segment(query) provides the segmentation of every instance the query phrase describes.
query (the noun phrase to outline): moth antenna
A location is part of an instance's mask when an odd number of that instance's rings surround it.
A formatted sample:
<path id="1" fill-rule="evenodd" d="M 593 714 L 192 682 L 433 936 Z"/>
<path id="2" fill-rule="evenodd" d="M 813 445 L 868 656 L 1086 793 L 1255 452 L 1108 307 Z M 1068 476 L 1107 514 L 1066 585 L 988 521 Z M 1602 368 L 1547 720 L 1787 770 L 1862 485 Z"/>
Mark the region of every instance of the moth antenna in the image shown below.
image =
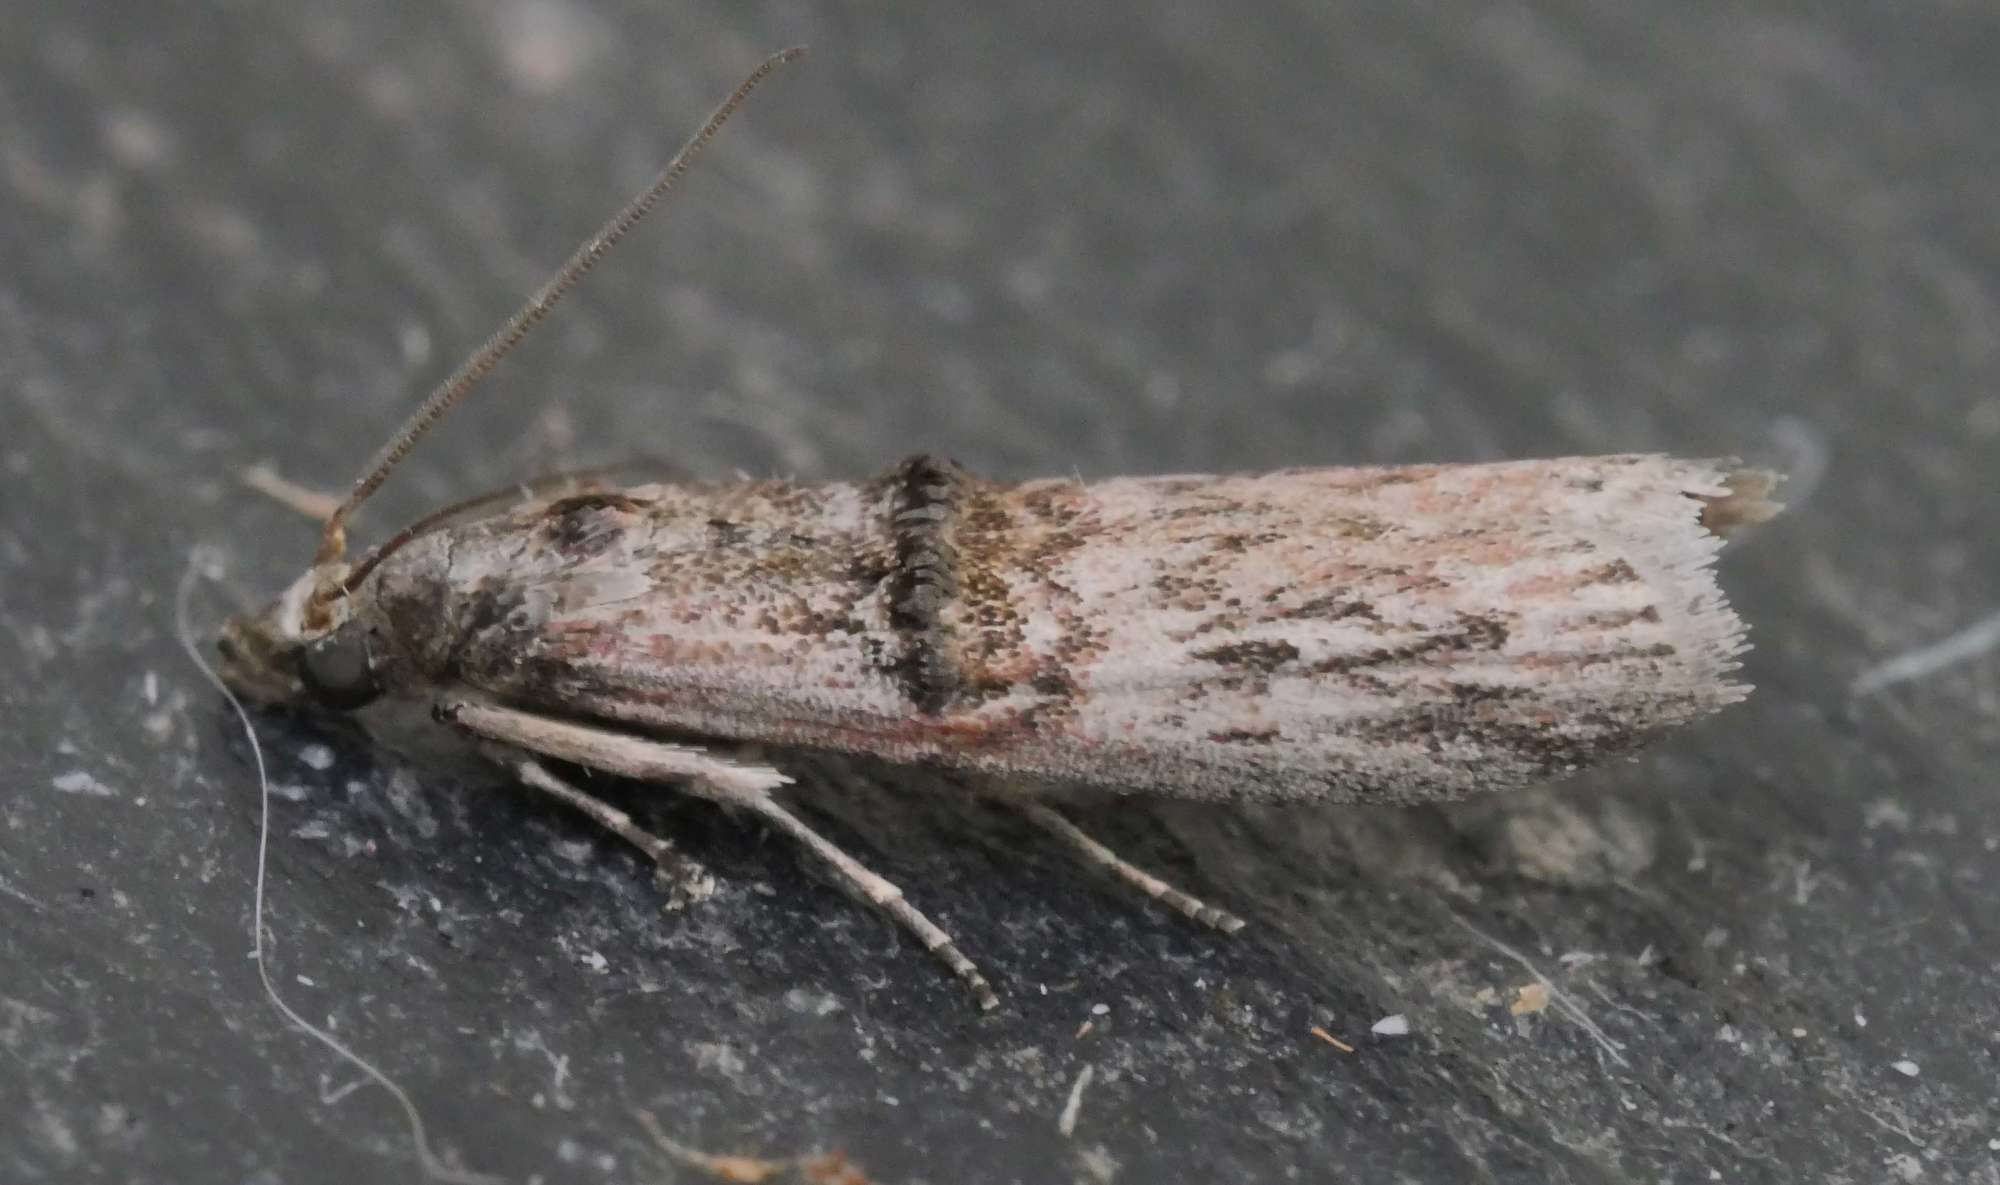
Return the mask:
<path id="1" fill-rule="evenodd" d="M 756 67 L 670 160 L 653 180 L 579 247 L 526 304 L 440 384 L 369 462 L 347 498 L 328 516 L 314 559 L 314 568 L 324 568 L 340 560 L 345 552 L 345 523 L 356 508 L 371 496 L 420 438 L 512 350 L 605 254 L 662 200 L 750 93 L 779 67 L 805 54 L 801 45 L 776 53 Z M 338 580 L 323 582 L 313 601 L 320 606 L 339 593 Z"/>

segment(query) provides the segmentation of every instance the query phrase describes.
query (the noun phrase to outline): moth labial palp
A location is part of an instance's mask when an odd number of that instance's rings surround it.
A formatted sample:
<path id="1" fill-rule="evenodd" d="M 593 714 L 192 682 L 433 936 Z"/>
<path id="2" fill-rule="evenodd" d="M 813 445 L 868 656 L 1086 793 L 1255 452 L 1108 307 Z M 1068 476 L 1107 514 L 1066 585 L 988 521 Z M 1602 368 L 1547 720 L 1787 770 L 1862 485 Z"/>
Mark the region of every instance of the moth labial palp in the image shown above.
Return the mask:
<path id="1" fill-rule="evenodd" d="M 1098 866 L 1194 919 L 1228 932 L 1243 922 L 1125 862 L 1047 804 L 1051 787 L 1076 786 L 1212 801 L 1417 802 L 1509 789 L 1625 754 L 1748 693 L 1734 677 L 1745 631 L 1716 584 L 1712 563 L 1726 533 L 1772 514 L 1772 475 L 1724 461 L 1624 455 L 1485 464 L 1293 469 L 1257 474 L 993 482 L 938 457 L 916 457 L 870 481 L 654 484 L 473 502 L 424 519 L 350 566 L 345 523 L 407 451 L 675 181 L 745 94 L 789 54 L 761 66 L 669 165 L 392 436 L 326 524 L 313 566 L 266 610 L 230 619 L 220 642 L 225 679 L 250 699 L 364 713 L 364 721 L 414 715 L 473 738 L 527 786 L 581 810 L 670 870 L 686 868 L 672 846 L 551 770 L 553 761 L 679 787 L 748 812 L 801 845 L 846 888 L 882 910 L 948 965 L 985 1008 L 997 1000 L 983 974 L 900 890 L 815 831 L 779 800 L 789 779 L 780 768 L 731 756 L 744 744 L 843 753 L 959 771 Z"/>

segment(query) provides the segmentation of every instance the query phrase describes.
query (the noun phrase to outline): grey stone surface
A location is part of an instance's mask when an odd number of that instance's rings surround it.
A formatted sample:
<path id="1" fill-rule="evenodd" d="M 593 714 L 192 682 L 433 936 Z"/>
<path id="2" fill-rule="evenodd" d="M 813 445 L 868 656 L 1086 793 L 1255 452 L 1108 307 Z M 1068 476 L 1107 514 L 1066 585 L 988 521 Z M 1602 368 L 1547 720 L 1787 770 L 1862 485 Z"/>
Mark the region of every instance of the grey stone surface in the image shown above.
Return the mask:
<path id="1" fill-rule="evenodd" d="M 1999 1181 L 2000 658 L 1969 629 L 2000 609 L 1999 17 L 1981 5 L 1501 4 L 810 5 L 358 2 L 338 5 L 0 5 L 0 1174 L 6 1181 L 327 1182 L 419 1179 L 400 1115 L 266 1004 L 246 955 L 258 800 L 243 739 L 172 641 L 171 595 L 196 544 L 220 546 L 244 596 L 271 593 L 308 559 L 310 526 L 235 482 L 258 459 L 321 488 L 343 484 L 403 411 L 665 155 L 750 62 L 793 40 L 816 50 L 731 127 L 664 222 L 650 227 L 395 478 L 361 529 L 381 531 L 439 501 L 571 462 L 647 451 L 692 472 L 859 476 L 923 448 L 1005 477 L 1659 449 L 1735 453 L 1793 471 L 1792 511 L 1725 557 L 1725 581 L 1754 630 L 1752 701 L 1629 764 L 1511 799 L 1408 812 L 1094 804 L 1080 815 L 1128 851 L 1253 920 L 1235 940 L 1200 932 L 1100 881 L 1021 825 L 926 794 L 922 778 L 821 771 L 802 795 L 810 811 L 953 929 L 1006 995 L 982 1018 L 932 962 L 750 825 L 654 790 L 619 794 L 726 878 L 716 899 L 678 914 L 634 855 L 494 779 L 432 779 L 321 723 L 260 716 L 272 764 L 271 967 L 290 999 L 402 1081 L 451 1155 L 519 1182 L 689 1180 L 649 1145 L 637 1109 L 692 1146 L 772 1155 L 840 1145 L 878 1182 L 1537 1181 Z M 1855 678 L 1957 634 L 1959 648 L 1864 697 Z M 1514 1016 L 1518 988 L 1547 980 L 1550 1006 Z M 231 594 L 208 589 L 197 610 L 212 625 Z M 1071 1135 L 1057 1122 L 1088 1065 Z"/>

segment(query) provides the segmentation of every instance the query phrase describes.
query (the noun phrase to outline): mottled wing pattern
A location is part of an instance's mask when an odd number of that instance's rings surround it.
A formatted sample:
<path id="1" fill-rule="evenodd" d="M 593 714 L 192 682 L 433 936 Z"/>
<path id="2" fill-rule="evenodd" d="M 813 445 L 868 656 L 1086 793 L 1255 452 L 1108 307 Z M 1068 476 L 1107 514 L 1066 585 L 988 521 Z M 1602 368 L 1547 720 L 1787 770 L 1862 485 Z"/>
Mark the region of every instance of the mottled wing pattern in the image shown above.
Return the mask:
<path id="1" fill-rule="evenodd" d="M 906 657 L 886 604 L 896 558 L 880 489 L 856 484 L 808 485 L 773 481 L 713 486 L 658 485 L 528 506 L 459 532 L 447 581 L 454 619 L 489 623 L 466 633 L 444 674 L 473 687 L 562 712 L 601 716 L 697 734 L 873 750 L 886 730 L 907 725 L 915 710 L 896 671 Z"/>
<path id="2" fill-rule="evenodd" d="M 1389 800 L 1503 788 L 1633 749 L 1661 731 L 1741 698 L 1748 690 L 1730 680 L 1744 632 L 1716 586 L 1710 564 L 1722 541 L 1700 522 L 1705 504 L 1730 496 L 1724 465 L 1649 457 L 1615 457 L 1491 465 L 1297 470 L 1245 477 L 1124 479 L 1095 483 L 1040 482 L 981 493 L 958 530 L 966 593 L 951 615 L 978 716 L 997 734 L 1026 733 L 1004 756 L 1024 768 L 1101 783 L 1143 785 L 1199 796 L 1270 795 Z"/>
<path id="3" fill-rule="evenodd" d="M 1727 464 L 1633 456 L 1487 465 L 1293 470 L 1252 476 L 989 483 L 925 457 L 867 484 L 646 487 L 531 506 L 455 531 L 446 541 L 451 619 L 471 623 L 432 662 L 456 680 L 517 700 L 674 731 L 843 749 L 1043 781 L 1077 781 L 1201 797 L 1272 796 L 1394 800 L 1502 788 L 1634 748 L 1658 732 L 1742 697 L 1731 677 L 1743 635 L 1709 568 L 1720 541 L 1701 518 L 1732 495 Z"/>

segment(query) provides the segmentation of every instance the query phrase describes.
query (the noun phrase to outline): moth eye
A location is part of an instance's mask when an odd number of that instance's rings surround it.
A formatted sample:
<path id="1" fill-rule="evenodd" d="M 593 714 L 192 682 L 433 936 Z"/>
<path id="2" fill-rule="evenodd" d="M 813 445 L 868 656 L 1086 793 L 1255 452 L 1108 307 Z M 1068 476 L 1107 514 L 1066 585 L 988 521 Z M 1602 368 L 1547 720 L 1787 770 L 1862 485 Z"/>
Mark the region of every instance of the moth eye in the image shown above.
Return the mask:
<path id="1" fill-rule="evenodd" d="M 300 665 L 301 680 L 309 692 L 322 704 L 336 710 L 352 710 L 365 705 L 379 696 L 383 690 L 376 677 L 367 631 L 358 627 L 343 627 L 307 644 L 302 651 Z"/>

